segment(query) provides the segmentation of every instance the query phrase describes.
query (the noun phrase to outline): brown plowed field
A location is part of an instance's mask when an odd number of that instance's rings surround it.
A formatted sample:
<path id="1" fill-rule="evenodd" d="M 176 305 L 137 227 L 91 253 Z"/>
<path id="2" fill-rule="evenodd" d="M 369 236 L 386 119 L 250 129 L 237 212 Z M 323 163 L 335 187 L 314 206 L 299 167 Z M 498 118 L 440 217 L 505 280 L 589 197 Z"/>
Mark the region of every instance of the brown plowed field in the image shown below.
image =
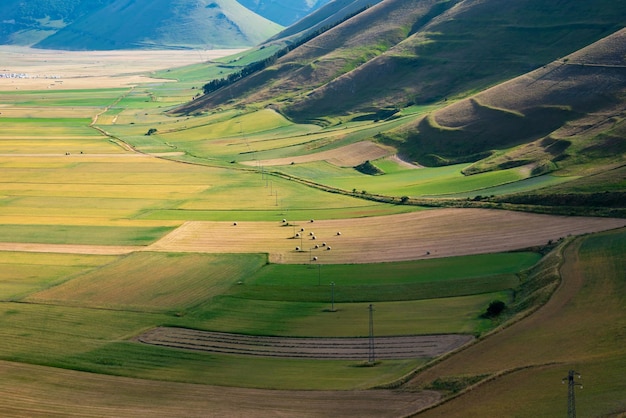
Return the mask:
<path id="1" fill-rule="evenodd" d="M 3 401 L 1 415 L 15 417 L 66 417 L 70 416 L 93 417 L 175 418 L 216 417 L 296 417 L 300 418 L 323 417 L 373 417 L 380 418 L 405 416 L 435 402 L 440 398 L 440 394 L 434 391 L 355 390 L 351 391 L 286 391 L 225 387 L 127 378 L 10 362 L 0 362 L 0 397 Z M 29 383 L 16 385 L 16 381 Z"/>
<path id="2" fill-rule="evenodd" d="M 510 251 L 540 245 L 570 235 L 578 235 L 626 226 L 626 219 L 554 216 L 497 210 L 473 209 L 437 209 L 389 216 L 350 219 L 290 222 L 288 227 L 279 222 L 241 222 L 236 224 L 228 222 L 188 222 L 146 249 L 152 251 L 225 253 L 269 253 L 271 263 L 310 263 L 312 257 L 318 257 L 317 263 L 329 264 L 338 263 L 365 263 L 397 261 Z M 302 237 L 294 238 L 295 233 L 300 233 Z"/>
<path id="3" fill-rule="evenodd" d="M 375 160 L 392 154 L 396 151 L 378 144 L 367 141 L 363 141 L 335 149 L 305 155 L 258 161 L 241 162 L 242 164 L 251 165 L 255 165 L 260 164 L 264 166 L 269 166 L 288 165 L 294 162 L 298 164 L 319 161 L 326 161 L 331 164 L 342 167 L 352 167 L 360 164 L 368 160 Z"/>
<path id="4" fill-rule="evenodd" d="M 237 354 L 270 357 L 348 360 L 367 360 L 369 355 L 369 338 L 295 338 L 255 336 L 193 330 L 180 328 L 160 327 L 151 330 L 137 337 L 137 341 L 148 344 L 218 353 Z M 448 335 L 430 335 L 387 337 L 374 337 L 374 350 L 376 359 L 432 358 L 453 350 L 472 340 L 471 335 Z"/>

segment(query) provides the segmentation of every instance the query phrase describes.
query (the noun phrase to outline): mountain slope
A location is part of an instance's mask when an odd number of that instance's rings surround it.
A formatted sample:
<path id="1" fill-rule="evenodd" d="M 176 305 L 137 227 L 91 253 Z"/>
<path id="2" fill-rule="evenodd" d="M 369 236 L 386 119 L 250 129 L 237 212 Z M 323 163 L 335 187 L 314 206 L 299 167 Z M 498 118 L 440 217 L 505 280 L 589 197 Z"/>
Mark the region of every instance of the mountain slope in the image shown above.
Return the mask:
<path id="1" fill-rule="evenodd" d="M 69 0 L 70 6 L 61 7 L 67 3 L 50 2 L 50 6 L 24 12 L 21 34 L 4 34 L 5 43 L 18 43 L 28 40 L 38 40 L 33 46 L 40 48 L 86 50 L 130 49 L 143 48 L 241 48 L 256 45 L 281 30 L 281 26 L 255 14 L 234 0 Z M 19 15 L 16 0 L 8 0 L 9 4 L 2 6 L 6 12 Z M 3 27 L 5 32 L 9 31 L 11 24 L 5 23 Z M 12 26 L 15 31 L 19 19 L 15 18 Z M 47 0 L 38 0 L 42 6 L 48 5 Z"/>
<path id="2" fill-rule="evenodd" d="M 295 23 L 291 25 L 267 41 L 267 43 L 278 40 L 290 40 L 314 32 L 325 27 L 331 27 L 336 25 L 348 17 L 352 16 L 365 9 L 381 2 L 383 0 L 334 0 Z"/>
<path id="3" fill-rule="evenodd" d="M 626 153 L 625 123 L 626 107 L 626 28 L 583 49 L 534 71 L 489 89 L 436 111 L 412 126 L 404 127 L 396 144 L 406 157 L 424 164 L 437 165 L 457 162 L 483 160 L 464 170 L 468 174 L 529 164 L 537 174 L 574 163 L 582 164 L 589 160 L 614 162 Z M 493 154 L 494 150 L 506 150 Z"/>
<path id="4" fill-rule="evenodd" d="M 216 106 L 237 96 L 245 103 L 262 102 L 280 96 L 298 95 L 324 85 L 370 60 L 406 38 L 407 28 L 430 12 L 432 7 L 442 2 L 435 0 L 423 0 L 416 5 L 414 0 L 387 0 L 367 9 L 368 1 L 354 0 L 347 3 L 339 1 L 331 3 L 302 21 L 312 21 L 312 27 L 301 29 L 305 34 L 323 24 L 340 23 L 297 48 L 278 60 L 275 65 L 266 70 L 244 79 L 229 88 L 201 98 L 182 110 L 190 111 L 205 107 Z M 291 27 L 280 34 L 276 38 L 291 37 Z M 329 17 L 325 17 L 329 8 L 335 11 Z"/>
<path id="5" fill-rule="evenodd" d="M 241 0 L 237 0 L 244 6 L 267 19 L 280 24 L 284 26 L 288 26 L 301 19 L 307 15 L 330 1 L 331 0 Z"/>
<path id="6" fill-rule="evenodd" d="M 230 86 L 227 94 L 216 92 L 194 104 L 194 108 L 220 106 L 227 101 L 278 103 L 283 113 L 297 121 L 317 120 L 329 116 L 378 111 L 388 107 L 400 108 L 412 103 L 427 104 L 448 98 L 464 96 L 535 69 L 586 46 L 620 29 L 626 19 L 626 3 L 609 0 L 599 0 L 592 5 L 585 0 L 569 0 L 566 4 L 536 0 L 424 0 L 418 1 L 384 0 L 295 49 L 264 71 Z"/>
<path id="7" fill-rule="evenodd" d="M 99 9 L 114 0 L 69 0 L 65 1 L 43 0 L 31 0 L 27 2 L 22 0 L 3 0 L 0 4 L 0 44 L 19 45 L 29 45 L 44 39 L 79 18 Z"/>
<path id="8" fill-rule="evenodd" d="M 353 111 L 367 111 L 377 107 L 403 106 L 407 103 L 429 103 L 449 97 L 481 89 L 537 68 L 557 58 L 571 53 L 620 29 L 626 19 L 626 4 L 604 0 L 596 1 L 592 7 L 584 0 L 570 0 L 564 8 L 562 2 L 546 2 L 539 0 L 485 0 L 463 0 L 426 22 L 416 21 L 410 36 L 390 50 L 350 73 L 323 86 L 285 109 L 290 116 L 298 118 Z M 343 98 L 338 106 L 337 96 Z"/>

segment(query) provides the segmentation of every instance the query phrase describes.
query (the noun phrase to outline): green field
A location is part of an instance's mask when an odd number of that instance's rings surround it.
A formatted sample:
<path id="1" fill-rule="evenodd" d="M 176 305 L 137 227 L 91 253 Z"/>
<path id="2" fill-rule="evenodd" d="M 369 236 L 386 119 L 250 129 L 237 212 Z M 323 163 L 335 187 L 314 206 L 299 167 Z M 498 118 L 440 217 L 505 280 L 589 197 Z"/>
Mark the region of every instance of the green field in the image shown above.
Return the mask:
<path id="1" fill-rule="evenodd" d="M 0 301 L 14 301 L 39 290 L 54 286 L 70 278 L 87 270 L 92 269 L 113 261 L 116 257 L 104 256 L 61 254 L 40 254 L 36 255 L 19 252 L 0 252 L 0 297 Z"/>
<path id="2" fill-rule="evenodd" d="M 1 253 L 0 265 L 5 272 L 0 279 L 0 292 L 3 296 L 0 318 L 3 331 L 0 359 L 153 379 L 266 388 L 315 388 L 353 389 L 383 383 L 416 367 L 422 361 L 385 361 L 380 368 L 355 368 L 355 362 L 265 359 L 189 353 L 164 348 L 141 346 L 127 340 L 152 326 L 169 325 L 261 335 L 308 336 L 358 336 L 367 334 L 367 303 L 348 302 L 337 287 L 336 312 L 329 312 L 328 286 L 293 283 L 293 288 L 278 295 L 270 287 L 285 288 L 286 277 L 300 267 L 267 265 L 265 255 L 170 254 L 145 252 L 122 256 L 39 255 L 26 253 Z M 352 290 L 360 300 L 366 298 L 378 269 L 397 272 L 397 282 L 408 285 L 428 282 L 411 270 L 421 271 L 429 275 L 432 282 L 440 282 L 440 295 L 433 288 L 429 297 L 393 302 L 381 300 L 376 305 L 378 335 L 390 335 L 453 332 L 480 333 L 493 326 L 490 320 L 478 317 L 492 299 L 511 299 L 510 289 L 518 285 L 514 273 L 533 264 L 539 256 L 531 253 L 508 254 L 450 259 L 452 269 L 448 271 L 444 260 L 378 265 L 367 275 L 353 281 Z M 457 287 L 462 265 L 468 267 L 471 278 L 467 279 L 465 296 L 449 297 L 450 287 Z M 321 288 L 327 296 L 325 301 L 289 301 L 289 295 L 300 292 L 322 300 Z M 339 284 L 342 276 L 360 272 L 347 266 L 331 266 Z M 292 370 L 296 364 L 310 376 L 304 381 Z M 498 285 L 485 289 L 484 278 L 497 281 Z M 274 369 L 273 378 L 261 377 L 267 368 Z M 237 373 L 247 369 L 259 373 Z M 27 302 L 15 304 L 7 300 Z"/>

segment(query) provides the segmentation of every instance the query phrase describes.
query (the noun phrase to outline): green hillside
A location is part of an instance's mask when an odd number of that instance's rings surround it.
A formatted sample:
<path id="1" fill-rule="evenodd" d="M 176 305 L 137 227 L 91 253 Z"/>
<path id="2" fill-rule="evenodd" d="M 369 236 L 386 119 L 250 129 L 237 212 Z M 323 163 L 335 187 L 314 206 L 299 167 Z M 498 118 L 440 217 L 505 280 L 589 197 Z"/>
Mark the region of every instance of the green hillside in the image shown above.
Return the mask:
<path id="1" fill-rule="evenodd" d="M 328 3 L 331 0 L 273 0 L 269 1 L 265 0 L 237 0 L 244 6 L 258 14 L 274 22 L 287 26 L 301 19 L 313 11 Z"/>
<path id="2" fill-rule="evenodd" d="M 626 14 L 626 5 L 602 0 L 591 8 L 586 1 L 570 1 L 567 8 L 534 0 L 508 2 L 508 8 L 495 1 L 429 1 L 389 0 L 358 10 L 354 17 L 340 13 L 323 21 L 334 21 L 309 40 L 305 35 L 321 22 L 313 18 L 337 5 L 333 2 L 299 23 L 310 22 L 309 29 L 288 29 L 277 36 L 294 44 L 289 50 L 266 66 L 176 110 L 185 114 L 234 105 L 244 108 L 272 107 L 294 122 L 312 122 L 326 128 L 340 128 L 341 124 L 397 120 L 392 124 L 381 125 L 360 137 L 394 147 L 404 160 L 427 166 L 466 164 L 462 171 L 465 176 L 513 169 L 529 178 L 546 179 L 545 175 L 585 178 L 585 187 L 559 185 L 558 191 L 575 213 L 593 206 L 616 213 L 613 208 L 621 207 L 623 183 L 607 185 L 605 172 L 623 169 L 626 150 L 623 121 L 626 74 L 625 32 L 620 30 Z M 506 198 L 488 198 L 503 191 L 487 187 L 480 199 L 490 204 L 516 203 L 540 211 L 561 206 L 555 199 L 541 199 L 553 189 Z M 362 188 L 384 195 L 384 190 L 363 184 Z M 282 168 L 291 175 L 304 175 L 295 168 Z M 591 199 L 590 192 L 607 193 Z M 318 182 L 317 175 L 307 179 Z M 363 5 L 357 0 L 349 5 Z M 369 179 L 372 184 L 382 181 Z"/>
<path id="3" fill-rule="evenodd" d="M 266 42 L 270 43 L 277 40 L 284 40 L 298 37 L 300 35 L 316 31 L 321 28 L 334 26 L 340 21 L 380 2 L 383 0 L 336 0 L 328 3 L 302 19 L 289 26 Z"/>

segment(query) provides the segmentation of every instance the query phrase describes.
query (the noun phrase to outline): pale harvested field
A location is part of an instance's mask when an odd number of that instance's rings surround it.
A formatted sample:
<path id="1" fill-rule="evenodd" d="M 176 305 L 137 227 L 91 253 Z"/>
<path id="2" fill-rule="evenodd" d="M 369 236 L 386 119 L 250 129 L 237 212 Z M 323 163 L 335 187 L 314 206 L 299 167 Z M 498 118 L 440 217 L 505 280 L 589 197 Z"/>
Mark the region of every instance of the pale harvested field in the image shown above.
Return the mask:
<path id="1" fill-rule="evenodd" d="M 122 255 L 137 251 L 142 249 L 142 247 L 130 246 L 106 246 L 84 245 L 47 244 L 27 243 L 12 243 L 0 242 L 0 251 L 15 251 L 24 252 L 47 253 L 72 254 L 101 255 Z"/>
<path id="2" fill-rule="evenodd" d="M 136 340 L 143 343 L 168 347 L 218 353 L 260 356 L 265 357 L 351 360 L 368 359 L 369 350 L 369 338 L 298 338 L 255 336 L 166 327 L 158 327 L 139 335 Z M 374 338 L 375 358 L 380 360 L 422 358 L 436 357 L 453 350 L 473 340 L 473 336 L 456 334 L 382 337 Z"/>
<path id="3" fill-rule="evenodd" d="M 3 401 L 1 415 L 19 417 L 81 416 L 104 417 L 290 417 L 392 417 L 405 416 L 437 401 L 441 395 L 434 391 L 404 392 L 386 390 L 364 391 L 272 391 L 223 387 L 134 379 L 7 362 L 0 362 L 0 397 Z"/>
<path id="4" fill-rule="evenodd" d="M 577 235 L 622 227 L 626 225 L 626 219 L 553 216 L 496 210 L 474 209 L 438 209 L 381 217 L 375 217 L 344 220 L 323 220 L 292 222 L 287 226 L 277 222 L 242 222 L 235 224 L 227 222 L 188 222 L 146 249 L 152 251 L 225 253 L 269 253 L 271 262 L 292 264 L 309 263 L 311 257 L 318 257 L 317 264 L 389 262 L 509 251 L 539 245 L 570 235 Z M 305 229 L 300 239 L 293 237 L 301 228 Z"/>
<path id="5" fill-rule="evenodd" d="M 368 160 L 375 160 L 389 155 L 395 152 L 395 150 L 367 141 L 363 141 L 335 149 L 306 155 L 256 161 L 252 161 L 242 162 L 242 164 L 253 165 L 273 166 L 288 165 L 292 163 L 299 164 L 320 161 L 325 161 L 331 164 L 342 167 L 352 167 L 360 164 Z"/>
<path id="6" fill-rule="evenodd" d="M 31 78 L 0 78 L 0 90 L 25 90 L 66 89 L 105 88 L 124 87 L 157 80 L 144 76 L 149 72 L 204 62 L 239 52 L 240 50 L 201 50 L 178 51 L 167 50 L 147 51 L 70 51 L 44 50 L 9 46 L 0 46 L 0 73 L 27 73 Z"/>

